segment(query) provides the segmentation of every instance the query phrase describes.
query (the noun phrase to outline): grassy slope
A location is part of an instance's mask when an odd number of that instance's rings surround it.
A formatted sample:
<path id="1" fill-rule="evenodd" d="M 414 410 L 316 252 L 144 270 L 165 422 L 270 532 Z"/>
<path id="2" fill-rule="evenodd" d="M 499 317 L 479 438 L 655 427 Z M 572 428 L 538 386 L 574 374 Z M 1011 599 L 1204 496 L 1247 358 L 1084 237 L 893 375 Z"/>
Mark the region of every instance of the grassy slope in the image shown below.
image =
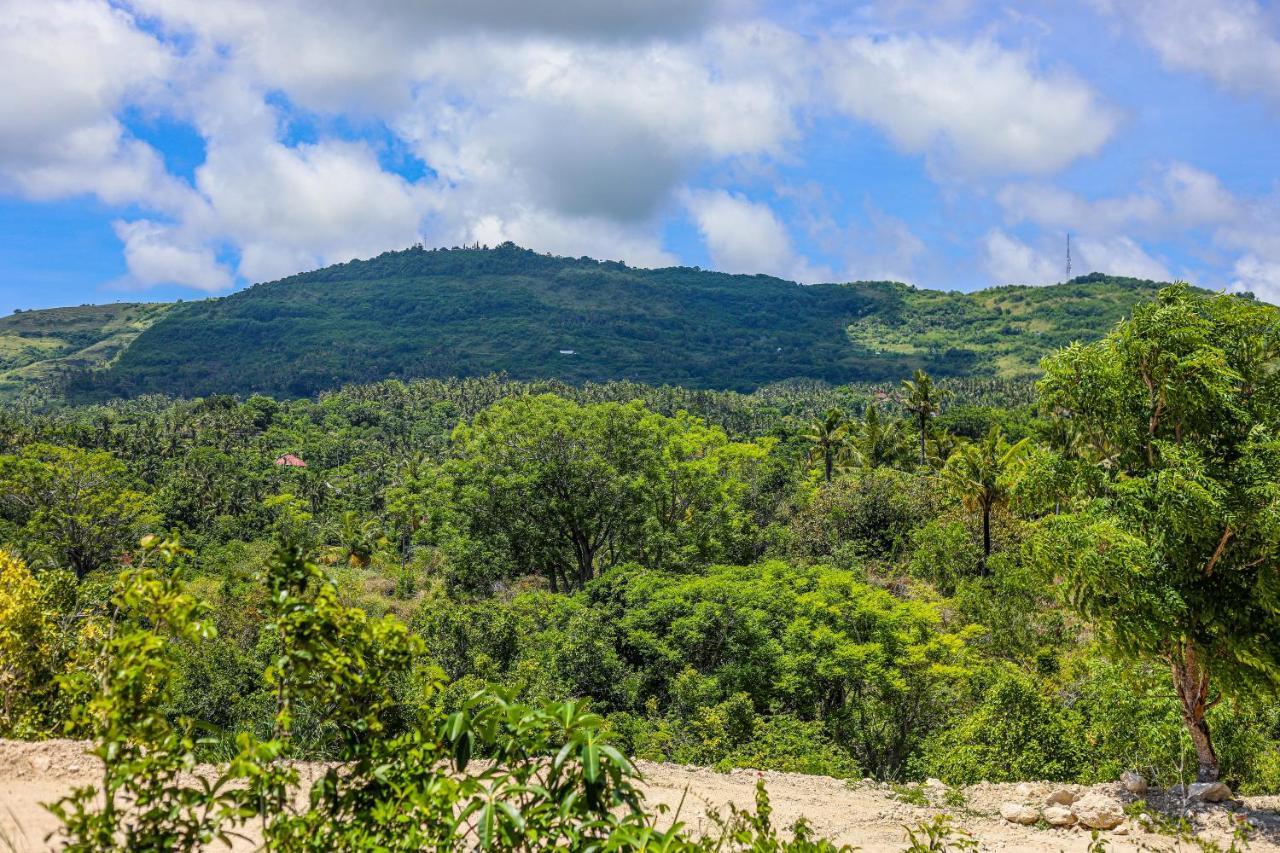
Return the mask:
<path id="1" fill-rule="evenodd" d="M 108 365 L 142 332 L 149 327 L 171 307 L 167 304 L 145 303 L 115 303 L 17 312 L 0 319 L 0 398 L 10 397 L 24 390 L 54 380 L 62 371 L 100 368 Z"/>
<path id="2" fill-rule="evenodd" d="M 1098 338 L 1130 311 L 1136 302 L 1152 298 L 1163 284 L 1139 279 L 1107 277 L 1095 274 L 1050 287 L 1006 286 L 965 294 L 920 290 L 911 291 L 897 319 L 872 316 L 854 322 L 848 331 L 852 340 L 864 347 L 887 354 L 918 356 L 959 348 L 977 354 L 982 372 L 1007 379 L 1037 376 L 1039 359 L 1047 352 L 1075 341 Z"/>
<path id="3" fill-rule="evenodd" d="M 1018 377 L 1033 374 L 1040 355 L 1075 338 L 1096 338 L 1140 300 L 1155 294 L 1156 283 L 1091 277 L 1051 288 L 1006 287 L 970 294 L 925 291 L 886 281 L 804 286 L 765 276 L 728 275 L 691 268 L 640 270 L 613 263 L 545 256 L 511 246 L 493 250 L 405 251 L 343 264 L 250 288 L 230 296 L 173 306 L 104 370 L 84 373 L 72 386 L 76 399 L 158 392 L 189 396 L 223 392 L 304 396 L 347 383 L 402 378 L 478 375 L 501 371 L 519 379 L 557 378 L 569 381 L 631 379 L 647 383 L 746 390 L 784 379 L 806 377 L 834 383 L 895 380 L 921 366 L 940 376 Z"/>

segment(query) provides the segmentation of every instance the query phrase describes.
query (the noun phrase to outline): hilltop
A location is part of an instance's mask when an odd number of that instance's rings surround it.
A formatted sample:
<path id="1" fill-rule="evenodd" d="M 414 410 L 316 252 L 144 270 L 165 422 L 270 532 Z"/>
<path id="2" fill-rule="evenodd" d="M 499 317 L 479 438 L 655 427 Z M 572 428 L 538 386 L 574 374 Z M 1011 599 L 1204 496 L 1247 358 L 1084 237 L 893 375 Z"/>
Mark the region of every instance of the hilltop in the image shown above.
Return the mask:
<path id="1" fill-rule="evenodd" d="M 350 383 L 385 379 L 506 374 L 518 379 L 558 379 L 571 382 L 621 380 L 745 391 L 780 380 L 807 378 L 836 384 L 895 380 L 920 367 L 940 376 L 1019 378 L 1035 375 L 1041 355 L 1072 340 L 1095 338 L 1161 286 L 1157 282 L 1092 275 L 1050 287 L 1011 286 L 970 293 L 930 291 L 888 281 L 803 285 L 764 275 L 732 275 L 693 268 L 635 269 L 623 263 L 549 256 L 505 244 L 494 249 L 404 250 L 259 284 L 228 296 L 178 304 L 161 311 L 147 306 L 105 306 L 101 326 L 83 339 L 111 357 L 87 359 L 86 348 L 58 350 L 58 360 L 39 361 L 42 378 L 63 369 L 73 398 L 89 399 L 157 392 L 181 396 L 259 392 L 280 396 L 305 396 Z M 18 314 L 29 327 L 50 311 Z"/>

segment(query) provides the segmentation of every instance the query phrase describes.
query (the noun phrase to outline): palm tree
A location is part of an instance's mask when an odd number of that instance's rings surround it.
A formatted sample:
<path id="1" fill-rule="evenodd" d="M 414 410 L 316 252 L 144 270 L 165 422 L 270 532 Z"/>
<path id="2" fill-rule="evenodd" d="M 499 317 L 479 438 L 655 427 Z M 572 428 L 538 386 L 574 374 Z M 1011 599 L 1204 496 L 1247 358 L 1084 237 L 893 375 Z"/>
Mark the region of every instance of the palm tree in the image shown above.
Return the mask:
<path id="1" fill-rule="evenodd" d="M 906 410 L 914 414 L 918 422 L 919 432 L 919 465 L 925 465 L 927 460 L 926 445 L 929 421 L 940 412 L 942 403 L 951 396 L 951 392 L 937 387 L 929 375 L 923 369 L 917 369 L 912 379 L 902 381 L 903 401 Z"/>
<path id="2" fill-rule="evenodd" d="M 826 482 L 831 482 L 836 463 L 842 456 L 848 442 L 848 423 L 843 413 L 839 409 L 832 407 L 820 419 L 811 423 L 804 437 L 812 446 L 808 457 L 810 462 L 822 460 Z"/>
<path id="3" fill-rule="evenodd" d="M 351 567 L 362 568 L 369 564 L 375 551 L 388 543 L 376 520 L 362 520 L 359 514 L 354 511 L 343 512 L 340 524 L 334 532 L 339 542 L 325 550 L 331 562 L 346 561 Z"/>
<path id="4" fill-rule="evenodd" d="M 984 576 L 988 574 L 987 562 L 991 551 L 990 519 L 993 510 L 1007 503 L 1012 482 L 1021 468 L 1031 447 L 1028 439 L 1023 439 L 1014 444 L 1008 442 L 999 426 L 993 426 L 987 436 L 980 440 L 963 445 L 952 454 L 941 471 L 941 479 L 946 488 L 971 512 L 981 511 L 983 528 L 983 554 L 980 571 Z"/>
<path id="5" fill-rule="evenodd" d="M 859 467 L 874 468 L 899 462 L 906 453 L 909 440 L 900 420 L 883 417 L 877 405 L 871 404 L 867 409 L 864 419 L 856 426 L 848 443 L 847 456 L 849 462 Z"/>

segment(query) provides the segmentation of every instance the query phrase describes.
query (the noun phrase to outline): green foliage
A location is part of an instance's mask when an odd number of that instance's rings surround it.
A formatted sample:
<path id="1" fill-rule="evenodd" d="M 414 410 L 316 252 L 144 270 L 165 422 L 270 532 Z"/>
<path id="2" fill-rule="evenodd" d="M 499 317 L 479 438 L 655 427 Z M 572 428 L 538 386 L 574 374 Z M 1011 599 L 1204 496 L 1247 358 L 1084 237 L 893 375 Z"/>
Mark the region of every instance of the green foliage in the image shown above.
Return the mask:
<path id="1" fill-rule="evenodd" d="M 125 550 L 140 532 L 156 520 L 148 497 L 132 488 L 132 479 L 124 465 L 110 454 L 44 444 L 30 444 L 17 455 L 0 456 L 0 518 L 12 526 L 16 542 L 31 564 L 69 568 L 79 577 L 108 564 Z"/>
<path id="2" fill-rule="evenodd" d="M 1041 558 L 1064 578 L 1070 604 L 1104 628 L 1122 650 L 1163 661 L 1172 669 L 1185 720 L 1199 756 L 1201 777 L 1216 778 L 1219 771 L 1205 716 L 1223 692 L 1276 691 L 1280 686 L 1280 473 L 1280 371 L 1280 323 L 1270 308 L 1225 296 L 1203 297 L 1184 287 L 1172 287 L 1095 345 L 1075 345 L 1045 361 L 1044 404 L 1069 415 L 1100 457 L 1110 460 L 1111 477 L 1103 496 L 1045 524 Z"/>
<path id="3" fill-rule="evenodd" d="M 936 490 L 927 478 L 881 467 L 842 477 L 818 490 L 809 503 L 798 511 L 791 521 L 791 551 L 795 556 L 822 559 L 844 554 L 866 559 L 893 561 L 899 558 L 910 545 L 913 531 L 937 512 Z"/>
<path id="4" fill-rule="evenodd" d="M 71 699 L 70 732 L 94 740 L 93 754 L 103 763 L 101 785 L 80 788 L 50 807 L 63 823 L 63 849 L 74 851 L 193 849 L 218 839 L 226 841 L 222 825 L 237 813 L 236 797 L 218 780 L 183 778 L 196 764 L 194 728 L 190 720 L 171 721 L 163 712 L 170 688 L 173 664 L 165 650 L 174 639 L 193 641 L 212 637 L 214 630 L 206 617 L 206 608 L 184 591 L 177 575 L 168 568 L 180 550 L 176 541 L 149 537 L 143 541 L 144 554 L 137 567 L 121 572 L 112 597 L 112 612 L 88 622 L 82 630 L 87 638 L 80 663 L 62 682 Z"/>
<path id="5" fill-rule="evenodd" d="M 648 411 L 638 403 L 579 405 L 551 395 L 502 401 L 453 432 L 454 458 L 445 464 L 433 485 L 444 508 L 432 512 L 440 519 L 437 541 L 455 550 L 455 565 L 469 574 L 456 579 L 463 586 L 480 589 L 532 567 L 546 575 L 553 589 L 581 587 L 603 569 L 629 559 L 651 566 L 680 567 L 737 557 L 750 550 L 749 517 L 741 506 L 749 470 L 768 452 L 766 446 L 730 442 L 723 432 L 682 414 L 670 419 Z"/>
<path id="6" fill-rule="evenodd" d="M 56 670 L 54 619 L 57 611 L 50 611 L 44 591 L 23 562 L 5 551 L 0 551 L 0 736 L 20 736 L 41 733 L 54 701 L 50 690 L 53 674 Z"/>
<path id="7" fill-rule="evenodd" d="M 917 774 L 937 777 L 952 784 L 971 784 L 980 780 L 999 782 L 1032 779 L 1069 780 L 1078 776 L 1078 761 L 1064 710 L 1043 693 L 1031 679 L 1014 671 L 998 673 L 985 691 L 973 711 L 930 739 L 913 768 Z"/>

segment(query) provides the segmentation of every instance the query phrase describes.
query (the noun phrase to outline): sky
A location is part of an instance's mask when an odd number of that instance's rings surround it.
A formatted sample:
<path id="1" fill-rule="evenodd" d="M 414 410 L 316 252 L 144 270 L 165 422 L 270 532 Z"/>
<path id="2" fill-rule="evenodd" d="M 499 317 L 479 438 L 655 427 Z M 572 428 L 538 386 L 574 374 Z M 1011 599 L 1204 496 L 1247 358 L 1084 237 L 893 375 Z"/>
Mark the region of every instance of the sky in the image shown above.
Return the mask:
<path id="1" fill-rule="evenodd" d="M 872 0 L 644 0 L 0 0 L 0 311 L 93 302 L 200 298 L 390 249 L 513 242 L 544 252 L 621 260 L 636 266 L 693 265 L 811 282 L 892 279 L 930 288 L 968 290 L 998 284 L 1046 284 L 1064 279 L 1069 232 L 1073 270 L 1195 283 L 1280 302 L 1280 6 L 1246 0 Z"/>

